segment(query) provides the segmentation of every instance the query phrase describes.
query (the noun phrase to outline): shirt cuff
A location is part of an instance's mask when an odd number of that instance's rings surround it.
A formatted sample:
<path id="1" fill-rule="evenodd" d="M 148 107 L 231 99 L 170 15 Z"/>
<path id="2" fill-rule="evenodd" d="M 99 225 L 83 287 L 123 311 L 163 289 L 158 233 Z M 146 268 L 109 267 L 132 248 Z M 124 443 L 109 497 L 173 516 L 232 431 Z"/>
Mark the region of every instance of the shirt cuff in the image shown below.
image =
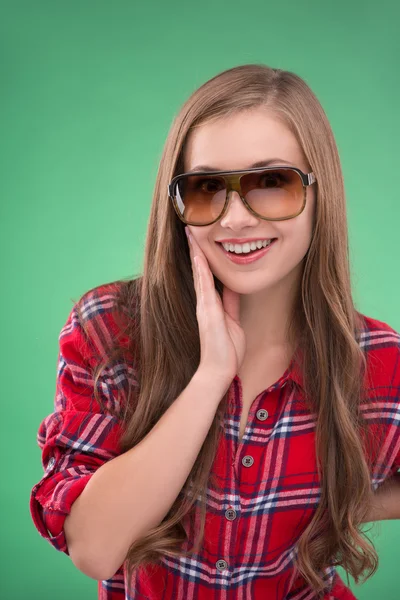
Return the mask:
<path id="1" fill-rule="evenodd" d="M 92 473 L 81 477 L 70 482 L 68 489 L 68 501 L 63 503 L 62 508 L 55 503 L 50 501 L 47 495 L 44 493 L 40 482 L 34 486 L 31 493 L 30 502 L 30 511 L 35 526 L 42 537 L 48 540 L 50 544 L 60 551 L 69 555 L 64 529 L 64 523 L 66 518 L 70 512 L 72 504 L 82 492 L 85 487 L 92 476 Z"/>

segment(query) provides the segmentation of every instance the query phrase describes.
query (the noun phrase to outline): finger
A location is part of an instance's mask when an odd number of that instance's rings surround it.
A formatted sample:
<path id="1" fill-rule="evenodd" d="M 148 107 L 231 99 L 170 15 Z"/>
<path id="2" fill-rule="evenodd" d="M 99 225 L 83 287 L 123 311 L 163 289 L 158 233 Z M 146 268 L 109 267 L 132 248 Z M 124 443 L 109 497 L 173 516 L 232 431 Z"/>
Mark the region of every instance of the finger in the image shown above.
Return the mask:
<path id="1" fill-rule="evenodd" d="M 207 260 L 203 252 L 200 247 L 195 238 L 188 228 L 186 228 L 187 232 L 190 237 L 191 247 L 192 245 L 193 256 L 202 256 L 207 263 Z"/>
<path id="2" fill-rule="evenodd" d="M 225 311 L 235 322 L 240 323 L 240 294 L 231 290 L 225 286 L 223 288 L 223 306 Z"/>
<path id="3" fill-rule="evenodd" d="M 196 257 L 201 261 L 196 264 L 201 264 L 202 269 L 201 270 L 204 279 L 208 289 L 211 287 L 215 290 L 215 287 L 212 273 L 207 259 L 193 235 L 189 231 L 191 246 L 192 246 L 193 258 Z"/>
<path id="4" fill-rule="evenodd" d="M 185 227 L 185 232 L 187 236 L 190 257 L 192 269 L 192 273 L 194 282 L 194 286 L 196 294 L 197 296 L 198 290 L 198 270 L 194 260 L 194 253 L 192 241 L 193 238 L 190 233 L 187 227 Z"/>
<path id="5" fill-rule="evenodd" d="M 195 255 L 195 257 L 199 275 L 201 274 L 202 280 L 202 288 L 205 293 L 209 295 L 212 293 L 212 296 L 217 293 L 215 288 L 214 279 L 207 259 L 203 253 Z"/>
<path id="6" fill-rule="evenodd" d="M 208 261 L 194 237 L 191 233 L 187 226 L 185 229 L 187 233 L 190 247 L 191 247 L 191 252 L 192 264 L 194 267 L 196 279 L 199 279 L 201 271 L 203 293 L 209 294 L 211 290 L 215 291 L 215 287 L 212 273 L 210 269 Z M 194 259 L 200 259 L 195 263 Z"/>
<path id="7" fill-rule="evenodd" d="M 196 256 L 194 260 L 197 264 L 199 280 L 199 303 L 200 311 L 209 324 L 214 323 L 217 327 L 223 319 L 224 312 L 221 300 L 215 287 L 214 279 L 207 261 L 204 256 Z"/>
<path id="8" fill-rule="evenodd" d="M 187 228 L 185 228 L 191 248 L 192 255 L 191 253 L 195 273 L 197 286 L 196 291 L 199 301 L 206 312 L 214 311 L 218 307 L 219 311 L 215 314 L 219 314 L 222 309 L 222 303 L 215 287 L 214 279 L 208 261 L 206 257 L 200 248 L 194 237 Z"/>

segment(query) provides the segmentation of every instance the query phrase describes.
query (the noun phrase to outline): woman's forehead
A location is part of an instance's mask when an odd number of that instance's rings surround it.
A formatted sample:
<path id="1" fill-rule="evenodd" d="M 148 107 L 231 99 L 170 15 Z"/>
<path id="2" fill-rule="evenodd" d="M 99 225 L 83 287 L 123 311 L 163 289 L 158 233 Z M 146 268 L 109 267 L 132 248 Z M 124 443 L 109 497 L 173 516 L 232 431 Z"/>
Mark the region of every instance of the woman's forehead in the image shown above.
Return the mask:
<path id="1" fill-rule="evenodd" d="M 251 165 L 278 158 L 283 162 L 294 165 L 304 164 L 303 152 L 294 135 L 287 125 L 273 115 L 266 113 L 265 109 L 251 112 L 242 113 L 200 125 L 190 132 L 184 149 L 184 171 L 199 170 L 197 166 L 207 166 L 220 170 L 230 170 L 251 168 Z"/>

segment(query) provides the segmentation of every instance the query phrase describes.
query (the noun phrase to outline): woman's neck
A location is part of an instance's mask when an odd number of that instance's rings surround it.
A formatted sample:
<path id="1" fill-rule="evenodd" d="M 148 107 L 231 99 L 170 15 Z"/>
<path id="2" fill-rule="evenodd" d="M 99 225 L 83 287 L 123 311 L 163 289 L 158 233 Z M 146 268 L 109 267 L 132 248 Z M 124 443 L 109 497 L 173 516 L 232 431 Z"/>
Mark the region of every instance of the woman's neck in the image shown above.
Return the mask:
<path id="1" fill-rule="evenodd" d="M 292 280 L 279 282 L 276 286 L 265 289 L 255 294 L 242 295 L 240 301 L 240 322 L 246 336 L 247 351 L 250 353 L 259 351 L 263 351 L 273 348 L 293 348 L 294 340 L 289 340 L 289 324 L 297 298 L 298 286 Z"/>

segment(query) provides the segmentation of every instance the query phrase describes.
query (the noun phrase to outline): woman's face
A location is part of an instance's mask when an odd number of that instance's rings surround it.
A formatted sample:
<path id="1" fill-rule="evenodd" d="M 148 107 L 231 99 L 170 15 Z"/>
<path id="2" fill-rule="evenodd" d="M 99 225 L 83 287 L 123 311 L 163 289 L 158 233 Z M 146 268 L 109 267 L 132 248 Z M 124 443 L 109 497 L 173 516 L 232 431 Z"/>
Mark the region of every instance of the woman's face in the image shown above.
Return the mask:
<path id="1" fill-rule="evenodd" d="M 211 271 L 227 287 L 241 294 L 252 294 L 283 283 L 289 286 L 296 281 L 302 269 L 302 261 L 311 243 L 316 190 L 315 184 L 307 187 L 306 205 L 302 213 L 295 218 L 284 221 L 266 221 L 251 214 L 243 204 L 237 192 L 231 192 L 228 210 L 222 218 L 212 225 L 200 227 L 188 226 L 208 261 Z M 214 170 L 244 170 L 250 168 L 256 163 L 263 163 L 275 159 L 268 166 L 287 164 L 300 168 L 306 174 L 311 170 L 295 137 L 285 125 L 264 108 L 257 108 L 201 126 L 189 135 L 184 158 L 184 171 L 200 170 L 199 166 L 206 165 Z M 278 238 L 261 258 L 248 264 L 235 264 L 224 252 L 220 242 L 232 238 L 243 244 L 248 239 L 265 239 Z"/>

